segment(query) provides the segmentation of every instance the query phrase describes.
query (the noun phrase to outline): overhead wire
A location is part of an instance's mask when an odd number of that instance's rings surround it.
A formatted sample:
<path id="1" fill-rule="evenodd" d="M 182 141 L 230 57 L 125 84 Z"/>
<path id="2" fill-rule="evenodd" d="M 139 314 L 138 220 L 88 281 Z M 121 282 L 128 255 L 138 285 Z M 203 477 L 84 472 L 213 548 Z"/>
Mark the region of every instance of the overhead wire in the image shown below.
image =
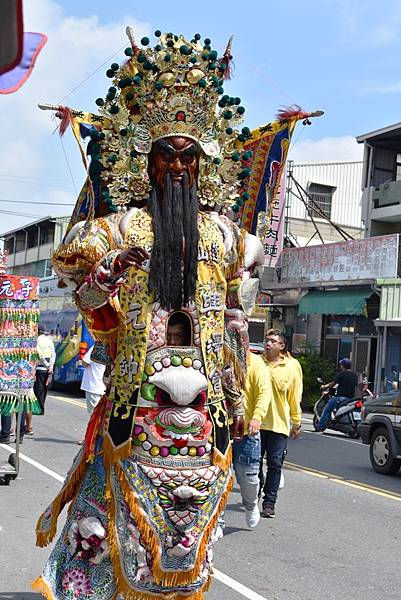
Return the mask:
<path id="1" fill-rule="evenodd" d="M 55 188 L 70 188 L 72 184 L 68 183 L 67 185 L 65 184 L 59 185 L 61 184 L 53 184 L 45 183 L 37 181 L 27 181 L 21 180 L 21 181 L 10 179 L 12 180 L 8 180 L 9 183 L 18 184 L 22 184 L 26 185 L 37 186 Z M 7 182 L 7 178 L 0 176 L 0 180 L 5 183 Z"/>
<path id="2" fill-rule="evenodd" d="M 44 182 L 63 183 L 70 183 L 66 180 L 64 180 L 50 179 L 37 177 L 21 175 L 7 174 L 0 174 L 0 178 L 4 178 L 19 179 L 23 180 L 27 179 L 28 180 L 32 179 L 41 182 L 46 181 Z"/>
<path id="3" fill-rule="evenodd" d="M 13 211 L 1 210 L 0 208 L 0 213 L 2 214 L 16 216 L 21 216 L 29 218 L 33 217 L 38 218 L 43 217 L 43 215 L 34 214 L 30 214 Z"/>
<path id="4" fill-rule="evenodd" d="M 22 204 L 27 205 L 31 204 L 35 205 L 56 206 L 74 206 L 74 204 L 72 203 L 45 202 L 39 201 L 28 201 L 18 200 L 0 199 L 0 202 L 14 204 Z"/>
<path id="5" fill-rule="evenodd" d="M 125 44 L 121 47 L 109 57 L 100 65 L 79 83 L 67 94 L 60 100 L 58 104 L 61 104 L 64 100 L 70 96 L 85 83 L 106 64 L 125 48 L 127 44 Z M 60 141 L 67 166 L 71 179 L 75 192 L 78 196 L 78 191 L 75 182 L 70 164 L 69 162 L 67 152 L 60 136 Z"/>
<path id="6" fill-rule="evenodd" d="M 59 105 L 60 104 L 67 98 L 71 95 L 85 83 L 98 71 L 106 64 L 125 48 L 127 44 L 125 44 L 115 52 L 100 65 L 84 79 L 78 84 L 66 95 L 59 101 Z"/>
<path id="7" fill-rule="evenodd" d="M 78 191 L 75 182 L 72 171 L 64 145 L 61 137 L 59 137 L 60 142 L 63 152 L 67 165 L 71 179 L 76 195 L 78 195 Z"/>

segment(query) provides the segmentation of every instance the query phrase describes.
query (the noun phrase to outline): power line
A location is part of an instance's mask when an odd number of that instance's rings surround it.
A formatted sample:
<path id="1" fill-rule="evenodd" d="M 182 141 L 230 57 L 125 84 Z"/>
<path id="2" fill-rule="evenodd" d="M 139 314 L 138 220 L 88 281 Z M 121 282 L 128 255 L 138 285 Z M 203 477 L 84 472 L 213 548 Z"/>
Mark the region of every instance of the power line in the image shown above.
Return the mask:
<path id="1" fill-rule="evenodd" d="M 43 215 L 33 214 L 28 214 L 14 211 L 10 211 L 2 210 L 0 208 L 0 213 L 2 214 L 14 216 L 20 216 L 28 218 L 33 218 L 31 217 L 38 218 L 43 217 Z"/>
<path id="2" fill-rule="evenodd" d="M 56 206 L 75 206 L 75 204 L 71 203 L 52 203 L 36 201 L 24 201 L 18 200 L 0 199 L 0 202 L 8 203 L 13 204 L 35 205 Z"/>
<path id="3" fill-rule="evenodd" d="M 7 179 L 10 183 L 17 184 L 21 184 L 39 186 L 43 187 L 60 188 L 71 188 L 71 184 L 61 184 L 63 185 L 57 184 L 44 183 L 37 181 L 27 181 L 21 180 L 21 181 L 8 178 L 0 175 L 0 180 L 1 178 L 2 182 L 7 182 Z"/>
<path id="4" fill-rule="evenodd" d="M 39 181 L 51 182 L 56 183 L 70 183 L 66 180 L 50 179 L 37 177 L 9 174 L 0 174 L 0 177 L 4 177 L 16 179 L 31 179 Z"/>
<path id="5" fill-rule="evenodd" d="M 112 59 L 120 52 L 125 48 L 127 44 L 124 44 L 123 46 L 116 51 L 113 55 L 108 58 L 98 67 L 83 80 L 78 84 L 66 95 L 59 101 L 59 105 L 82 85 L 87 81 L 98 71 Z"/>
<path id="6" fill-rule="evenodd" d="M 68 158 L 67 153 L 64 146 L 63 141 L 61 137 L 59 137 L 60 142 L 63 152 L 67 165 L 71 179 L 76 195 L 78 195 L 78 191 L 76 186 L 72 171 Z"/>

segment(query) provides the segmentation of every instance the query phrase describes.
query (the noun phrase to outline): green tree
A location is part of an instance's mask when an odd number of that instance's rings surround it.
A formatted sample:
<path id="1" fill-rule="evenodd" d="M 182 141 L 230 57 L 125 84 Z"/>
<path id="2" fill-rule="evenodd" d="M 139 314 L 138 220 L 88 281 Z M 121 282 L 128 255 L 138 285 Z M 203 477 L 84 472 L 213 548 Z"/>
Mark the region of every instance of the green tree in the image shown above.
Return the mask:
<path id="1" fill-rule="evenodd" d="M 320 378 L 326 383 L 329 381 L 333 380 L 336 368 L 336 365 L 334 361 L 321 357 L 313 348 L 305 347 L 304 352 L 296 357 L 301 365 L 303 373 L 303 402 L 304 408 L 312 408 L 314 404 L 320 395 L 320 383 L 316 380 Z"/>

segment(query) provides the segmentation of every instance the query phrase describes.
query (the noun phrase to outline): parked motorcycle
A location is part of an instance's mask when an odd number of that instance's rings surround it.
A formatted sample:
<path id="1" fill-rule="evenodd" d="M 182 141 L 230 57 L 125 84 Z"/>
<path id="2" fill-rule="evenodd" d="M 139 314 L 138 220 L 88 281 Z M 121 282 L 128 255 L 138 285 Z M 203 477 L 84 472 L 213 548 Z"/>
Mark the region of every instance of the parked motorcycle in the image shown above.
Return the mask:
<path id="1" fill-rule="evenodd" d="M 331 418 L 326 428 L 345 433 L 350 437 L 356 439 L 360 437 L 358 427 L 361 420 L 361 409 L 363 405 L 363 399 L 345 399 L 332 413 Z M 313 424 L 315 430 L 319 432 L 319 420 L 327 403 L 335 393 L 335 388 L 330 388 L 326 386 L 323 387 L 321 396 L 314 406 L 313 411 L 314 411 Z M 322 383 L 322 381 L 319 377 L 317 382 Z"/>

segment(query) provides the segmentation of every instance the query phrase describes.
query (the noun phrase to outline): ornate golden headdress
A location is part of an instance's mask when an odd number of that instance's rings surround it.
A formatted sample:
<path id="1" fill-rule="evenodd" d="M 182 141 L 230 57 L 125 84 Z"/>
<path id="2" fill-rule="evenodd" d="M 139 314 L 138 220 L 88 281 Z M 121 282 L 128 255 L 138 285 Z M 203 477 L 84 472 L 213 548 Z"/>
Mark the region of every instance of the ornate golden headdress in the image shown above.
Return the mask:
<path id="1" fill-rule="evenodd" d="M 100 179 L 103 197 L 110 210 L 117 210 L 133 200 L 142 200 L 147 197 L 150 187 L 147 170 L 147 156 L 155 140 L 175 135 L 186 136 L 197 141 L 202 149 L 199 170 L 198 193 L 200 202 L 212 206 L 225 204 L 239 207 L 242 183 L 250 173 L 246 166 L 252 154 L 239 152 L 250 133 L 248 128 L 236 129 L 241 123 L 245 110 L 241 105 L 241 100 L 224 94 L 223 83 L 229 76 L 229 64 L 231 57 L 231 38 L 222 57 L 212 49 L 210 39 L 205 39 L 202 46 L 199 33 L 189 42 L 183 37 L 156 31 L 157 43 L 153 48 L 149 47 L 150 39 L 144 36 L 141 41 L 141 48 L 135 43 L 131 28 L 126 29 L 132 45 L 125 50 L 128 60 L 120 66 L 114 62 L 105 74 L 113 80 L 105 98 L 95 100 L 101 115 L 92 130 L 88 153 L 92 155 L 91 176 Z"/>

